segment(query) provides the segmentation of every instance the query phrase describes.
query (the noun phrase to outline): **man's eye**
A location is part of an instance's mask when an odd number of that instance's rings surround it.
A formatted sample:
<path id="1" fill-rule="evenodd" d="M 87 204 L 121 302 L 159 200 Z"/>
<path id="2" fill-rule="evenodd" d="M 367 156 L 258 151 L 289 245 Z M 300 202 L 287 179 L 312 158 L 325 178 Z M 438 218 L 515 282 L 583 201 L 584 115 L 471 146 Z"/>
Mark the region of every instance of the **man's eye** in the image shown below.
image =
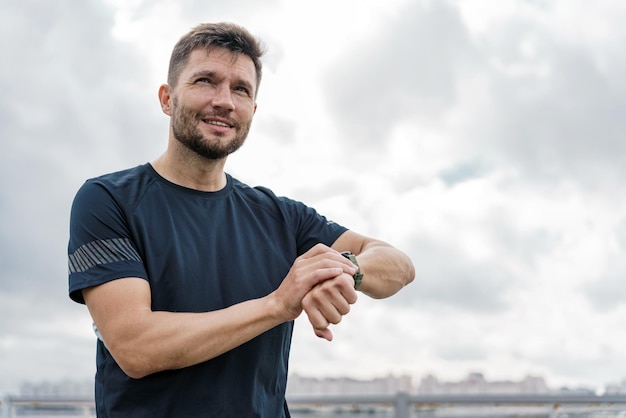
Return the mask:
<path id="1" fill-rule="evenodd" d="M 240 86 L 235 88 L 235 91 L 243 93 L 247 95 L 251 94 L 250 93 L 248 88 L 246 87 Z"/>
<path id="2" fill-rule="evenodd" d="M 212 81 L 208 78 L 200 78 L 195 81 L 198 83 L 209 83 Z"/>

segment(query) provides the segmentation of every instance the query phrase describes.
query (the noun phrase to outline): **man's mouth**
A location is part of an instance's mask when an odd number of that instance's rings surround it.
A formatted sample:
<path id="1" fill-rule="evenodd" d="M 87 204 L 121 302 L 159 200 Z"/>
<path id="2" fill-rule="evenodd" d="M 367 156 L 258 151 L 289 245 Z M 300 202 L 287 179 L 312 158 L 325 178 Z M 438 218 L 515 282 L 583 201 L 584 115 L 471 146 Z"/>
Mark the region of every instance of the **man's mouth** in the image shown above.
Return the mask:
<path id="1" fill-rule="evenodd" d="M 222 127 L 230 128 L 232 126 L 224 122 L 213 120 L 207 120 L 203 119 L 203 122 L 209 124 Z"/>

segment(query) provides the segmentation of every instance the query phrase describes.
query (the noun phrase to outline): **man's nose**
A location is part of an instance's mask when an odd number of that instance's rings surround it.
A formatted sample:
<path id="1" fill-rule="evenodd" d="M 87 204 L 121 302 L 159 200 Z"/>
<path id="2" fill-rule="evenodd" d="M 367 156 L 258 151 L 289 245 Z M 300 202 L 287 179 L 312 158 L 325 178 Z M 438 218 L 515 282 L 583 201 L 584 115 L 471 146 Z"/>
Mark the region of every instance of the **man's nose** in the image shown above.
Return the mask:
<path id="1" fill-rule="evenodd" d="M 229 110 L 234 110 L 235 106 L 233 99 L 232 92 L 229 86 L 225 85 L 220 85 L 215 89 L 213 98 L 212 103 L 214 107 Z"/>

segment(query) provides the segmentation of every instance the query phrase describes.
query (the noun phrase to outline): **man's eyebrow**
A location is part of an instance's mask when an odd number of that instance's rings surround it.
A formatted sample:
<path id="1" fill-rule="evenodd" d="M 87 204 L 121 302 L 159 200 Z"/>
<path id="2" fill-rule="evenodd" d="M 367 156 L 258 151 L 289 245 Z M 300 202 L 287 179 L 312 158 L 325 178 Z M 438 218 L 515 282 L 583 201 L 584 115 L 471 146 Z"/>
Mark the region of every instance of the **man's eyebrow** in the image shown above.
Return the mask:
<path id="1" fill-rule="evenodd" d="M 203 71 L 199 71 L 192 74 L 190 78 L 194 79 L 200 77 L 213 77 L 215 76 L 215 72 L 214 71 L 202 70 Z"/>

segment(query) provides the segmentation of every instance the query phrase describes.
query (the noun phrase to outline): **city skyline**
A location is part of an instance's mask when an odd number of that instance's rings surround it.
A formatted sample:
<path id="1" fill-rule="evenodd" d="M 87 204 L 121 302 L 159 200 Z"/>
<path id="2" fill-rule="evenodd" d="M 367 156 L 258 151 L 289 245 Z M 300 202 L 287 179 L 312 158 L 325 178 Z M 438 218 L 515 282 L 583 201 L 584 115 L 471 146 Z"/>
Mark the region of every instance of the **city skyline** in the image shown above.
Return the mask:
<path id="1" fill-rule="evenodd" d="M 314 395 L 347 394 L 393 394 L 399 392 L 406 392 L 412 394 L 510 394 L 514 393 L 529 394 L 554 393 L 558 392 L 603 394 L 604 393 L 626 393 L 626 377 L 620 381 L 607 383 L 600 391 L 590 385 L 574 387 L 553 387 L 543 376 L 527 375 L 519 379 L 489 380 L 481 372 L 475 371 L 458 380 L 449 380 L 441 379 L 433 374 L 414 376 L 410 374 L 390 374 L 369 379 L 359 379 L 347 375 L 339 376 L 308 376 L 290 373 L 287 394 L 292 396 L 305 394 Z M 23 381 L 17 393 L 0 393 L 0 397 L 5 396 L 18 396 L 26 398 L 69 397 L 89 397 L 93 396 L 94 382 L 90 379 L 80 381 L 63 379 L 35 382 Z"/>

